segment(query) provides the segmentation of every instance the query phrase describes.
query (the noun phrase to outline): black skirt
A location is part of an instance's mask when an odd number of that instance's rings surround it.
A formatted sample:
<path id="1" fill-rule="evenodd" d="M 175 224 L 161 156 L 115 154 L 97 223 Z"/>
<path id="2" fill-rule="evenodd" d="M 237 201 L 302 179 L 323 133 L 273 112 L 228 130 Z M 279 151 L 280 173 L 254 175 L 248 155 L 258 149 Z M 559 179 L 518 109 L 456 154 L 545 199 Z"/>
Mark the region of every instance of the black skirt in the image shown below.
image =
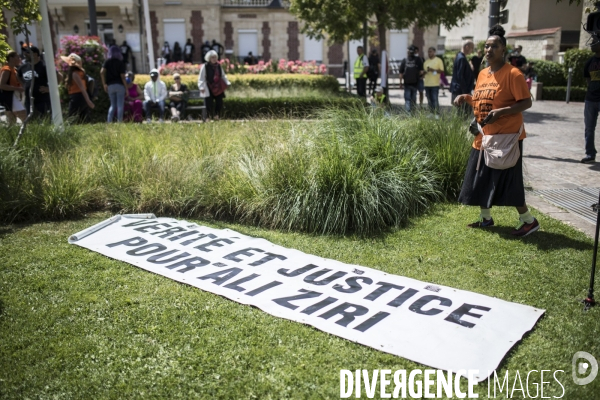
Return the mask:
<path id="1" fill-rule="evenodd" d="M 483 154 L 481 160 L 478 172 L 476 169 L 480 151 L 472 148 L 470 154 L 463 184 L 459 197 L 459 202 L 465 205 L 478 206 L 485 208 L 490 208 L 493 206 L 511 206 L 520 207 L 525 204 L 525 194 L 523 182 L 522 155 L 522 139 L 517 144 L 519 144 L 520 155 L 516 165 L 510 168 L 502 170 L 489 168 L 485 163 Z"/>

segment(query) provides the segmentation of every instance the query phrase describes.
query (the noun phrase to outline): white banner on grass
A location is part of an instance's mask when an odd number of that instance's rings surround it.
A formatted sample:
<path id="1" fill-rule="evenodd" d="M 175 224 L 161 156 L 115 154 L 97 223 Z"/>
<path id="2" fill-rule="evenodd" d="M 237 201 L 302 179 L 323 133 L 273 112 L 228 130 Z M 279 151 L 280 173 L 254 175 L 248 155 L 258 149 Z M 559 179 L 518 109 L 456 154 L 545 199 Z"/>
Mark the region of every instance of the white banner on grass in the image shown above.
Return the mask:
<path id="1" fill-rule="evenodd" d="M 536 323 L 545 311 L 470 292 L 385 273 L 376 269 L 347 264 L 276 245 L 264 239 L 249 237 L 228 229 L 219 230 L 169 218 L 156 218 L 151 214 L 115 216 L 72 236 L 69 242 L 167 277 L 228 298 L 241 303 L 255 306 L 272 315 L 311 325 L 321 330 L 370 347 L 439 369 L 456 371 L 479 370 L 476 380 L 481 382 L 497 367 L 505 355 Z"/>

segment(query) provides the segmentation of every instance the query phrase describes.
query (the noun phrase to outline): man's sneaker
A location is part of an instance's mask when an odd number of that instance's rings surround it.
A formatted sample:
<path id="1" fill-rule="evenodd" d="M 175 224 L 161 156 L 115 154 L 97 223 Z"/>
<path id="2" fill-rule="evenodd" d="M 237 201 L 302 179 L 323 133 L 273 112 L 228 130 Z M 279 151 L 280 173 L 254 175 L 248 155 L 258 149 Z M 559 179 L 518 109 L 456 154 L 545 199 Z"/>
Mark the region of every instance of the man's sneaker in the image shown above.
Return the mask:
<path id="1" fill-rule="evenodd" d="M 593 163 L 595 162 L 595 158 L 596 157 L 587 155 L 587 156 L 582 159 L 581 158 L 581 163 L 585 163 L 585 164 L 589 163 Z"/>
<path id="2" fill-rule="evenodd" d="M 511 232 L 512 235 L 522 237 L 528 236 L 530 234 L 538 230 L 539 230 L 540 226 L 536 218 L 535 220 L 535 217 L 533 222 L 528 224 L 522 221 L 519 221 L 519 225 Z"/>
<path id="3" fill-rule="evenodd" d="M 473 223 L 467 225 L 467 227 L 474 228 L 483 228 L 490 227 L 494 226 L 494 222 L 493 218 L 491 218 L 487 220 L 482 217 L 479 217 L 481 218 L 477 221 Z"/>

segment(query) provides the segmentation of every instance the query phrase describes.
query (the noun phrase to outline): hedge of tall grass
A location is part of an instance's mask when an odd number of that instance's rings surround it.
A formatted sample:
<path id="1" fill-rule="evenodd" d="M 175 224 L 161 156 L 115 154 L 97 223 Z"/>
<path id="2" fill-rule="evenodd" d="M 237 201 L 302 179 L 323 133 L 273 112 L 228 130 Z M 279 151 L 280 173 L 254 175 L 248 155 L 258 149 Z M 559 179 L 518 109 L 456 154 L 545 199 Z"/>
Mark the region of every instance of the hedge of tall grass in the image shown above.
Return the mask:
<path id="1" fill-rule="evenodd" d="M 190 124 L 101 125 L 73 126 L 59 133 L 44 125 L 28 131 L 18 151 L 9 148 L 17 131 L 11 129 L 2 131 L 0 150 L 0 218 L 4 221 L 71 218 L 96 210 L 133 213 L 146 212 L 181 217 L 203 217 L 227 219 L 278 229 L 341 234 L 349 232 L 370 234 L 406 223 L 410 218 L 424 212 L 435 202 L 455 198 L 462 179 L 469 151 L 469 139 L 464 122 L 453 116 L 445 116 L 439 120 L 430 120 L 423 117 L 392 118 L 357 108 L 350 110 L 326 111 L 318 121 L 293 122 L 279 121 L 239 123 L 227 122 L 200 125 Z"/>

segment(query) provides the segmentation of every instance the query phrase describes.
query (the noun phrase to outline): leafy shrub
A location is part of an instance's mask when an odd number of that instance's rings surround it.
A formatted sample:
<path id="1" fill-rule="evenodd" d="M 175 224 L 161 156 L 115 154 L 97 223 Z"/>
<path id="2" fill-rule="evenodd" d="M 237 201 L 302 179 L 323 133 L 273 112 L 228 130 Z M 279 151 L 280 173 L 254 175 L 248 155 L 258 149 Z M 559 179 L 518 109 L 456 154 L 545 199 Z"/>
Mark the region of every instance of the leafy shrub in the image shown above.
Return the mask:
<path id="1" fill-rule="evenodd" d="M 543 83 L 545 87 L 558 86 L 566 86 L 567 82 L 564 75 L 564 71 L 562 65 L 556 62 L 544 60 L 528 60 L 534 62 L 534 69 L 537 75 L 537 81 Z"/>
<path id="2" fill-rule="evenodd" d="M 566 101 L 566 96 L 567 90 L 566 86 L 560 87 L 548 87 L 544 86 L 542 90 L 542 100 L 549 100 Z M 585 101 L 585 96 L 588 88 L 582 87 L 578 87 L 572 86 L 570 94 L 570 101 L 577 102 L 581 102 Z"/>
<path id="3" fill-rule="evenodd" d="M 584 68 L 586 63 L 595 54 L 590 50 L 570 49 L 565 52 L 564 59 L 565 60 L 563 73 L 565 77 L 565 86 L 568 78 L 568 71 L 571 66 L 573 68 L 572 79 L 572 85 L 575 86 L 586 87 L 587 84 L 583 75 Z"/>

